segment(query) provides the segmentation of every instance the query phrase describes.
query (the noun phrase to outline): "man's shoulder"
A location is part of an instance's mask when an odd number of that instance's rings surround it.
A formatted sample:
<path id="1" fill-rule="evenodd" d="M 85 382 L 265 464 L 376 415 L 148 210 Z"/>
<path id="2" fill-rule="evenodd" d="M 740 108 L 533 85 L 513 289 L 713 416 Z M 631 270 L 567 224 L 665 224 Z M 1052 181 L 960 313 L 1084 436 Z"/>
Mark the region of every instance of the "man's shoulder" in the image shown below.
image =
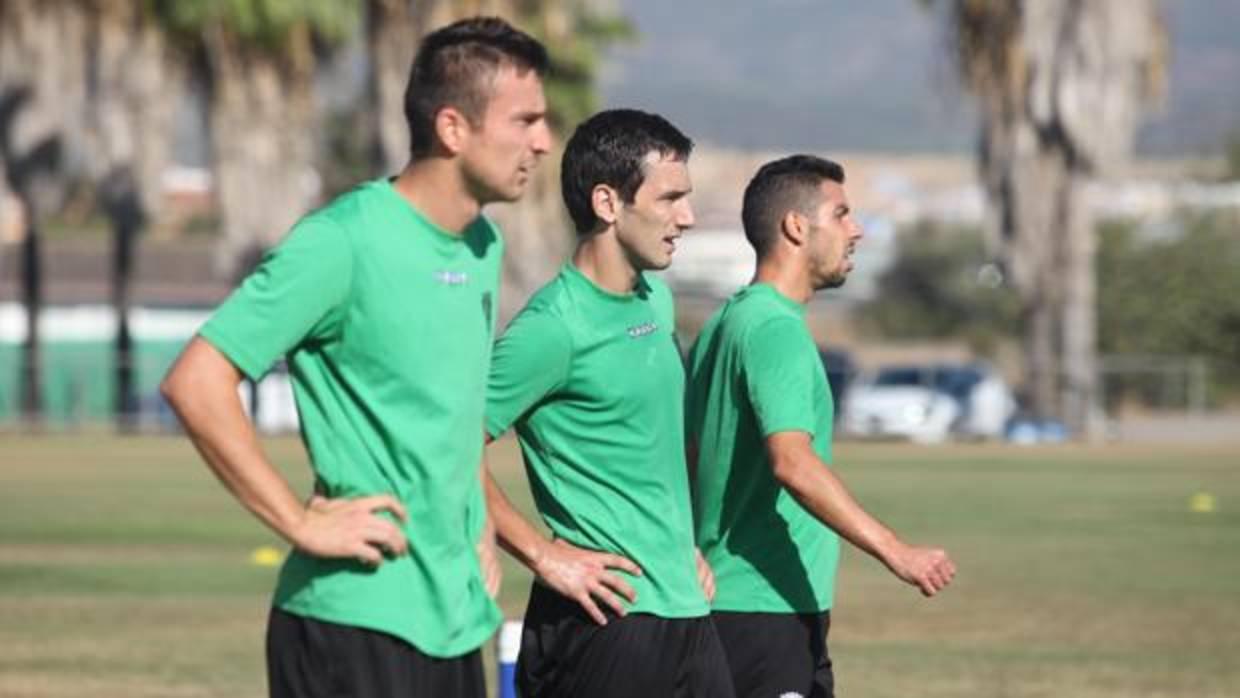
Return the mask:
<path id="1" fill-rule="evenodd" d="M 780 347 L 779 352 L 788 351 L 795 347 L 808 346 L 812 347 L 813 343 L 803 319 L 779 305 L 761 297 L 751 296 L 739 299 L 731 305 L 720 310 L 719 316 L 709 323 L 715 343 L 730 347 L 742 357 L 764 352 L 766 348 Z"/>
<path id="2" fill-rule="evenodd" d="M 562 313 L 565 307 L 572 302 L 565 283 L 564 274 L 560 272 L 546 282 L 532 293 L 522 312 L 532 312 L 556 314 Z"/>
<path id="3" fill-rule="evenodd" d="M 798 322 L 797 316 L 789 312 L 778 303 L 764 294 L 754 293 L 740 293 L 717 311 L 714 319 L 720 331 L 730 334 L 745 333 L 757 328 L 774 323 Z"/>
<path id="4" fill-rule="evenodd" d="M 550 329 L 554 326 L 567 332 L 566 317 L 572 313 L 572 299 L 559 275 L 557 275 L 535 291 L 514 317 L 511 326 L 523 325 L 536 326 L 544 330 Z"/>
<path id="5" fill-rule="evenodd" d="M 340 194 L 318 207 L 304 214 L 293 227 L 293 230 L 330 230 L 343 234 L 344 238 L 355 240 L 359 232 L 367 229 L 365 212 L 373 207 L 379 196 L 372 182 L 367 182 Z"/>
<path id="6" fill-rule="evenodd" d="M 384 204 L 388 198 L 384 190 L 387 185 L 383 180 L 371 180 L 358 183 L 352 188 L 338 194 L 313 211 L 308 215 L 326 215 L 338 217 L 348 217 L 356 214 L 369 207 Z"/>

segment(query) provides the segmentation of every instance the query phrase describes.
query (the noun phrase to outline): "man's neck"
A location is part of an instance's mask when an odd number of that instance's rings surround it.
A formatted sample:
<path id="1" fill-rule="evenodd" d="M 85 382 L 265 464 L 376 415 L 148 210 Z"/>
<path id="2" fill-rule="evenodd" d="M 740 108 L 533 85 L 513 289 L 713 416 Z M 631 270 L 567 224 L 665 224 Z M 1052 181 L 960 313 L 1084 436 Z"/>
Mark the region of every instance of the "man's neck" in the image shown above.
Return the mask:
<path id="1" fill-rule="evenodd" d="M 808 303 L 814 292 L 808 269 L 796 260 L 784 259 L 767 259 L 759 261 L 754 278 L 752 283 L 763 283 L 771 286 L 783 295 L 803 305 Z"/>
<path id="2" fill-rule="evenodd" d="M 433 223 L 448 232 L 459 235 L 477 218 L 481 210 L 481 202 L 470 192 L 457 168 L 445 159 L 434 156 L 410 162 L 394 180 L 393 188 L 416 209 Z"/>
<path id="3" fill-rule="evenodd" d="M 631 293 L 635 287 L 638 271 L 630 261 L 615 236 L 614 231 L 604 231 L 585 236 L 579 242 L 572 259 L 574 266 L 584 275 L 602 289 L 619 294 Z"/>

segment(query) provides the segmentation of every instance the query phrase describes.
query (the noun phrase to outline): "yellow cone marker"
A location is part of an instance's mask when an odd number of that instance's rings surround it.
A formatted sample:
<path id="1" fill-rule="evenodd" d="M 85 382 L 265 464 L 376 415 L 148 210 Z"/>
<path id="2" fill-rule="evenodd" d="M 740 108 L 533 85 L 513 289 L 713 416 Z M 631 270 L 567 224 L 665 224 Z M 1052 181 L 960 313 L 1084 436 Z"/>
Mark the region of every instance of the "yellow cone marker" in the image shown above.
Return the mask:
<path id="1" fill-rule="evenodd" d="M 262 546 L 253 550 L 250 556 L 250 561 L 252 565 L 263 567 L 274 567 L 279 565 L 283 560 L 284 554 L 279 550 L 270 546 Z"/>
<path id="2" fill-rule="evenodd" d="M 1195 513 L 1212 513 L 1216 511 L 1217 502 L 1215 498 L 1212 494 L 1205 492 L 1198 492 L 1191 497 L 1189 503 L 1190 510 Z"/>

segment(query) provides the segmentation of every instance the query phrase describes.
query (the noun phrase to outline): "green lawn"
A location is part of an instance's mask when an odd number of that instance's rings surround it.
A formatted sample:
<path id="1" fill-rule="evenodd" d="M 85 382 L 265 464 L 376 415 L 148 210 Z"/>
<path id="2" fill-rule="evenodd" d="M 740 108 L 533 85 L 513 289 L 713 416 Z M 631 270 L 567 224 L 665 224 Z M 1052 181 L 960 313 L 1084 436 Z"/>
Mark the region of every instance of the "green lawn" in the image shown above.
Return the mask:
<path id="1" fill-rule="evenodd" d="M 850 550 L 844 558 L 831 639 L 841 696 L 1240 696 L 1240 449 L 1104 448 L 1006 449 L 988 446 L 939 448 L 841 444 L 839 470 L 866 506 L 910 539 L 946 546 L 961 569 L 956 585 L 931 602 L 893 580 L 878 564 Z M 249 563 L 252 549 L 278 541 L 241 510 L 207 472 L 185 440 L 172 438 L 30 437 L 0 434 L 0 681 L 0 696 L 264 696 L 261 652 L 265 611 L 275 571 Z M 530 503 L 512 442 L 502 440 L 491 451 L 492 464 L 522 507 Z M 293 440 L 272 440 L 268 448 L 303 491 L 308 481 L 300 446 Z M 509 564 L 501 603 L 509 616 L 520 616 L 529 577 Z M 1194 513 L 1188 500 L 1202 490 L 1215 495 L 1216 512 Z"/>

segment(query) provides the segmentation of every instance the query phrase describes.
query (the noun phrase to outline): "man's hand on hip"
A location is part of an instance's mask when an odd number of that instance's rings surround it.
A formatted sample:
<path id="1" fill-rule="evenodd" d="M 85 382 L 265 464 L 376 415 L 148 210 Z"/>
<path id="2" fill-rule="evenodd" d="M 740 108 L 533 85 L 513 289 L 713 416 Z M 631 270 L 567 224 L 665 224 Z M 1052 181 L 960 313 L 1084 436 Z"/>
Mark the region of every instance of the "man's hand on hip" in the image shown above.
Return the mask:
<path id="1" fill-rule="evenodd" d="M 384 511 L 389 512 L 403 522 L 408 519 L 406 509 L 392 495 L 378 495 L 353 499 L 330 499 L 315 495 L 308 501 L 303 518 L 290 534 L 291 542 L 301 551 L 314 556 L 326 558 L 352 558 L 364 564 L 376 567 L 383 562 L 385 555 L 399 555 L 407 552 L 408 544 L 401 528 L 378 514 Z"/>
<path id="2" fill-rule="evenodd" d="M 619 576 L 610 570 L 619 569 L 636 576 L 641 574 L 640 568 L 630 560 L 622 556 L 579 548 L 565 541 L 558 539 L 543 546 L 541 553 L 533 565 L 534 573 L 553 589 L 562 595 L 577 601 L 592 618 L 601 625 L 606 625 L 607 621 L 597 602 L 601 601 L 611 607 L 617 615 L 624 616 L 626 611 L 619 597 L 631 603 L 636 600 L 636 591 Z"/>

